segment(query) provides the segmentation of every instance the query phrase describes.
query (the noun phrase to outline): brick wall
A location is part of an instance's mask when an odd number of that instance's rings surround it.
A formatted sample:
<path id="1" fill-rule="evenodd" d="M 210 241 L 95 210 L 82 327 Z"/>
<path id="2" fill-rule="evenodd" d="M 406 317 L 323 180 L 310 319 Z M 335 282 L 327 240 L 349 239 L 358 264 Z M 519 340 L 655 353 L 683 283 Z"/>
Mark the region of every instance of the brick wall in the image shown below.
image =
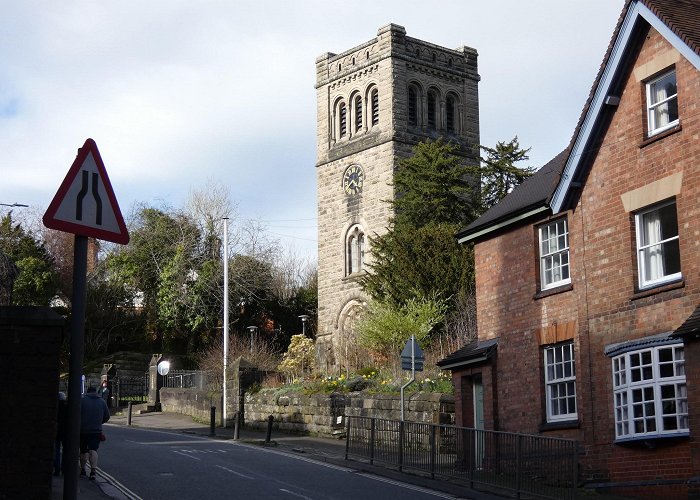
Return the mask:
<path id="1" fill-rule="evenodd" d="M 0 458 L 0 499 L 33 498 L 50 498 L 53 466 L 53 450 L 56 428 L 59 373 L 59 354 L 63 333 L 64 319 L 49 308 L 29 307 L 0 307 L 0 377 L 3 381 L 0 387 L 0 400 L 4 404 L 0 416 L 0 440 L 2 447 Z"/>
<path id="2" fill-rule="evenodd" d="M 700 474 L 700 447 L 693 436 L 700 427 L 700 399 L 692 392 L 700 383 L 700 349 L 691 343 L 686 346 L 686 371 L 692 437 L 615 445 L 611 360 L 603 352 L 611 344 L 675 330 L 700 303 L 700 128 L 700 73 L 682 57 L 674 56 L 672 47 L 652 28 L 640 44 L 637 60 L 623 84 L 622 98 L 590 163 L 589 173 L 572 209 L 565 214 L 569 224 L 572 286 L 557 294 L 543 297 L 537 294 L 537 225 L 545 220 L 532 220 L 475 244 L 479 339 L 499 338 L 494 413 L 492 423 L 495 429 L 576 438 L 582 443 L 582 470 L 585 480 L 631 487 L 619 490 L 627 494 L 657 495 L 687 488 L 670 484 Z M 640 292 L 637 285 L 636 242 L 633 213 L 626 210 L 622 200 L 624 195 L 676 175 L 682 175 L 681 191 L 676 194 L 683 282 Z M 565 324 L 567 332 L 572 328 L 576 357 L 578 422 L 564 429 L 545 426 L 544 381 L 541 345 L 556 340 L 557 329 Z M 678 99 L 681 128 L 653 140 L 646 140 L 644 71 L 674 57 L 678 83 Z M 457 388 L 457 414 L 465 423 L 468 419 L 470 390 Z M 655 481 L 661 487 L 633 488 L 629 482 Z"/>

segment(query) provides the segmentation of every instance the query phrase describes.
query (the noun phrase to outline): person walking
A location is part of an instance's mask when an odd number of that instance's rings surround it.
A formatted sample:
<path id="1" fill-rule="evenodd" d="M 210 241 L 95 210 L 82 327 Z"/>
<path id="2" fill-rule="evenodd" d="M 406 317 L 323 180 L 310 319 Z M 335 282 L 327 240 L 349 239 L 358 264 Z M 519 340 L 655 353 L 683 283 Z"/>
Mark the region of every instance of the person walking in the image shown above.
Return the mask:
<path id="1" fill-rule="evenodd" d="M 102 424 L 106 422 L 110 419 L 110 413 L 106 403 L 96 392 L 95 387 L 89 387 L 81 399 L 80 454 L 80 476 L 86 476 L 86 465 L 89 460 L 90 467 L 90 479 L 94 480 L 96 476 L 98 457 L 97 451 L 102 437 Z"/>
<path id="2" fill-rule="evenodd" d="M 97 389 L 97 394 L 107 403 L 108 409 L 110 406 L 110 391 L 108 387 L 108 383 L 106 379 L 102 383 L 102 384 L 98 390 Z"/>
<path id="3" fill-rule="evenodd" d="M 54 447 L 54 475 L 59 476 L 63 470 L 62 463 L 63 463 L 62 456 L 65 446 L 65 439 L 67 432 L 68 409 L 65 392 L 58 392 L 57 423 Z"/>

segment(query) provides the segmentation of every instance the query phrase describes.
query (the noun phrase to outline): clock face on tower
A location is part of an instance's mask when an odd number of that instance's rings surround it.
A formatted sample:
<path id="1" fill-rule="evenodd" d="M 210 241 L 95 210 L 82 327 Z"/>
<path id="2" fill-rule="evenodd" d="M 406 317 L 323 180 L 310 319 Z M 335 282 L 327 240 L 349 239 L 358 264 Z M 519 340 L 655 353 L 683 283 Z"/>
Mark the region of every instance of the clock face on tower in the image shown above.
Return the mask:
<path id="1" fill-rule="evenodd" d="M 364 180 L 364 173 L 362 168 L 358 165 L 350 165 L 345 171 L 343 175 L 342 184 L 343 189 L 346 194 L 351 195 L 359 194 L 361 192 Z"/>

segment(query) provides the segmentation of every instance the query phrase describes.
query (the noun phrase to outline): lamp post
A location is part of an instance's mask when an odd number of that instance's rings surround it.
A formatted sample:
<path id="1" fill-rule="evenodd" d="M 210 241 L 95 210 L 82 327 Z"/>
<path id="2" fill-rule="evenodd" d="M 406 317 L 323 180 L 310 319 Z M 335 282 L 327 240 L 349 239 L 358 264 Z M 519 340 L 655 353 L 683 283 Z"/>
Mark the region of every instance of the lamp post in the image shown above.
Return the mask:
<path id="1" fill-rule="evenodd" d="M 250 334 L 250 352 L 252 355 L 253 349 L 253 336 L 258 329 L 258 327 L 256 326 L 248 326 L 247 329 L 249 330 Z"/>
<path id="2" fill-rule="evenodd" d="M 300 315 L 299 318 L 301 319 L 302 323 L 302 332 L 305 337 L 306 335 L 306 324 L 309 318 L 309 316 L 307 315 Z"/>
<path id="3" fill-rule="evenodd" d="M 223 328 L 223 347 L 224 351 L 223 358 L 223 405 L 222 414 L 224 426 L 226 428 L 227 416 L 227 366 L 228 356 L 229 324 L 229 319 L 228 268 L 228 217 L 223 217 L 224 224 L 223 261 L 224 283 Z"/>

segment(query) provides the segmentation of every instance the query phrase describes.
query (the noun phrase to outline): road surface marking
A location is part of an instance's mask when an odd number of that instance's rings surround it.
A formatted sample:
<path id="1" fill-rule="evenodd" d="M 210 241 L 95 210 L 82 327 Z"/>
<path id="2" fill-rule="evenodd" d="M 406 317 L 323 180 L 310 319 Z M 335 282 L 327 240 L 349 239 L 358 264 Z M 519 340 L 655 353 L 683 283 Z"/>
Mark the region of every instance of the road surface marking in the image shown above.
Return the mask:
<path id="1" fill-rule="evenodd" d="M 248 479 L 252 479 L 251 480 L 255 479 L 254 477 L 244 474 L 238 472 L 219 465 L 215 466 L 235 475 Z"/>

